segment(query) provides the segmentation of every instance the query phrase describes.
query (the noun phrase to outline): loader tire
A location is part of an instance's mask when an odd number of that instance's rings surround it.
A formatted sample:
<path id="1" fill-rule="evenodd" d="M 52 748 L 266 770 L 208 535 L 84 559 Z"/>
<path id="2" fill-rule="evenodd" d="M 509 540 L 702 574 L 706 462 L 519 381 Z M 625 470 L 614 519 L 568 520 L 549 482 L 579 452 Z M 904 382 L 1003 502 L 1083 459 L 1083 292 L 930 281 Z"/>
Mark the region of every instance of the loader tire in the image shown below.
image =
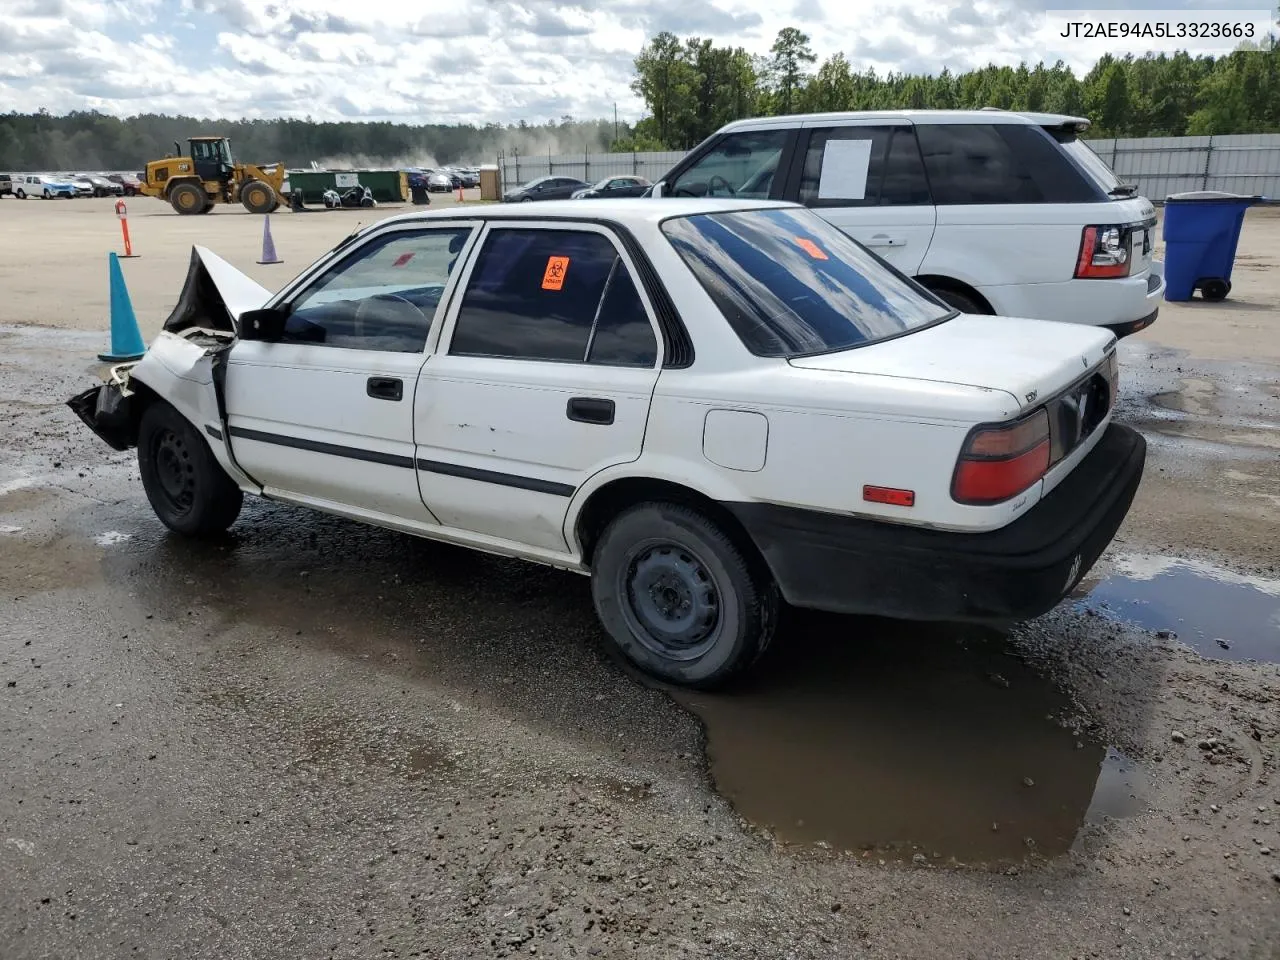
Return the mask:
<path id="1" fill-rule="evenodd" d="M 254 214 L 263 214 L 270 213 L 277 202 L 274 192 L 267 183 L 257 180 L 250 180 L 241 188 L 240 195 L 241 202 L 247 211 Z"/>
<path id="2" fill-rule="evenodd" d="M 183 215 L 199 214 L 208 208 L 209 204 L 204 191 L 196 185 L 191 183 L 180 183 L 171 188 L 169 192 L 169 202 L 176 212 Z"/>

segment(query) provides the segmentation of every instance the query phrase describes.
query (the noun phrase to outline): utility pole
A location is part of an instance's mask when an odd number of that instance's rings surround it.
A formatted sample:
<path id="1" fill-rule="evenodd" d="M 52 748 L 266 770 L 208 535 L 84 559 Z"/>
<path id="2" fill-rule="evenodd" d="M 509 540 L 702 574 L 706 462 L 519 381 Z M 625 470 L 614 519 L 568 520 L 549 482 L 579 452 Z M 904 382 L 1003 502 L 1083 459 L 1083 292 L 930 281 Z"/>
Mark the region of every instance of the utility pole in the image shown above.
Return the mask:
<path id="1" fill-rule="evenodd" d="M 618 137 L 618 118 L 616 100 L 613 105 L 614 119 L 614 128 L 613 143 L 616 144 Z"/>

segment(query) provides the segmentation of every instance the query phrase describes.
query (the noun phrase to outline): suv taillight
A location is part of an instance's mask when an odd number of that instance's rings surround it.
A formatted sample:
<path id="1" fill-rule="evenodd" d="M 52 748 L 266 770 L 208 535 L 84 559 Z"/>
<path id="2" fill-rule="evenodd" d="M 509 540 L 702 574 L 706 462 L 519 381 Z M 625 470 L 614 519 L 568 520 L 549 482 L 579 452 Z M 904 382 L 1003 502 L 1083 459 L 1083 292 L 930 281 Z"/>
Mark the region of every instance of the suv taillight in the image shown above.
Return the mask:
<path id="1" fill-rule="evenodd" d="M 1081 279 L 1126 277 L 1130 274 L 1132 262 L 1131 252 L 1132 232 L 1128 227 L 1116 225 L 1091 225 L 1084 228 L 1074 277 Z"/>
<path id="2" fill-rule="evenodd" d="M 990 505 L 1005 501 L 1029 488 L 1044 476 L 1050 464 L 1051 444 L 1048 410 L 1042 407 L 1027 416 L 1011 423 L 980 426 L 971 432 L 962 449 L 953 475 L 952 496 L 956 502 L 969 505 Z"/>

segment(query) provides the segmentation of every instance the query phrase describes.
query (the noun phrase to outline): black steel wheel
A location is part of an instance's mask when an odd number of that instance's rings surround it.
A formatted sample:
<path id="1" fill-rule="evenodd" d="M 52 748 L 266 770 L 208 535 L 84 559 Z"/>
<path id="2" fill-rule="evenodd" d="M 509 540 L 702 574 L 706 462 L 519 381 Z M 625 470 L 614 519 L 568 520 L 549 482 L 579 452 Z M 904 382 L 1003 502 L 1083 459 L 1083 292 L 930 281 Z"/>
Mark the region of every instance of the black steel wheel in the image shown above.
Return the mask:
<path id="1" fill-rule="evenodd" d="M 189 536 L 206 536 L 223 532 L 236 520 L 242 506 L 243 494 L 217 461 L 205 440 L 186 418 L 170 405 L 157 400 L 145 410 L 141 419 L 137 444 L 139 468 L 144 488 L 156 515 L 169 528 Z"/>
<path id="2" fill-rule="evenodd" d="M 775 629 L 780 602 L 777 588 L 767 570 L 706 515 L 686 505 L 671 503 L 643 503 L 623 511 L 606 528 L 594 550 L 592 588 L 597 613 L 610 641 L 610 653 L 654 677 L 674 684 L 704 689 L 721 686 L 747 670 L 766 651 Z"/>

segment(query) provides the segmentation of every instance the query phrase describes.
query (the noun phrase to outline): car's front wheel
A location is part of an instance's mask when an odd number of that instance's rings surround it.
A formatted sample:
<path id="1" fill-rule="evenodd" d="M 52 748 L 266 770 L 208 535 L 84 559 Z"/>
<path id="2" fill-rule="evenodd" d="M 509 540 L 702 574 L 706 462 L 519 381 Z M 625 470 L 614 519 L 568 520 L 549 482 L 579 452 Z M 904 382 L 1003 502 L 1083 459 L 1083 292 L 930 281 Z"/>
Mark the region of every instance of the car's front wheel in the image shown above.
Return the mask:
<path id="1" fill-rule="evenodd" d="M 607 633 L 611 651 L 652 676 L 677 685 L 704 689 L 721 686 L 741 674 L 765 652 L 776 628 L 780 604 L 779 592 L 769 573 L 708 516 L 693 508 L 677 503 L 652 502 L 634 505 L 617 516 L 605 529 L 593 553 L 592 593 L 598 616 Z"/>
<path id="2" fill-rule="evenodd" d="M 157 401 L 149 405 L 142 415 L 137 444 L 139 468 L 143 485 L 155 513 L 166 526 L 175 531 L 193 537 L 210 536 L 224 531 L 238 518 L 244 494 L 220 466 L 205 440 L 190 422 L 168 403 Z"/>

